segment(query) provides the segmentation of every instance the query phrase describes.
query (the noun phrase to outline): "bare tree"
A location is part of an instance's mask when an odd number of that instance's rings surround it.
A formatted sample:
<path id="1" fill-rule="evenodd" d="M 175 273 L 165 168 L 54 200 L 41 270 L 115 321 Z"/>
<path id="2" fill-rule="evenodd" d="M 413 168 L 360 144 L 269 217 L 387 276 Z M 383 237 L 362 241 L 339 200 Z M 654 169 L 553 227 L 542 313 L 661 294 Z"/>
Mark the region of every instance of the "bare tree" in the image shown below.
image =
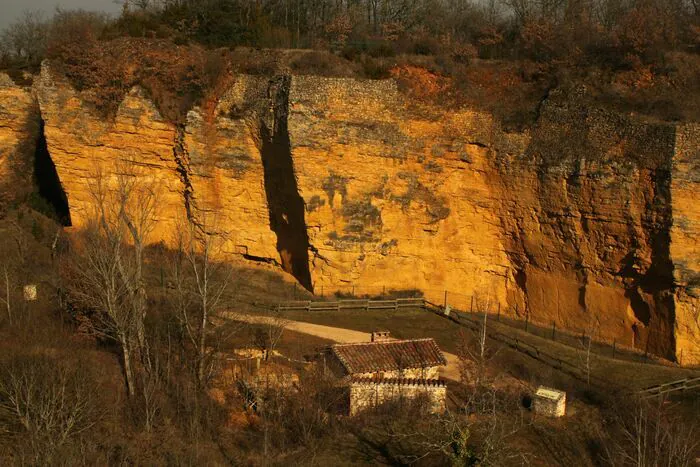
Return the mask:
<path id="1" fill-rule="evenodd" d="M 180 324 L 183 334 L 195 351 L 195 372 L 198 383 L 203 386 L 211 376 L 214 350 L 210 345 L 209 339 L 211 335 L 210 324 L 225 304 L 225 294 L 230 287 L 232 271 L 223 261 L 224 257 L 223 245 L 225 241 L 225 234 L 214 229 L 215 222 L 209 222 L 204 214 L 199 223 L 190 218 L 180 222 L 176 232 L 176 254 L 170 266 L 170 279 L 174 288 L 173 301 L 173 308 Z"/>
<path id="2" fill-rule="evenodd" d="M 460 365 L 460 369 L 462 381 L 467 387 L 479 388 L 490 383 L 489 370 L 491 360 L 496 356 L 497 352 L 488 348 L 488 313 L 490 309 L 490 297 L 482 301 L 477 296 L 476 303 L 477 309 L 482 311 L 482 315 L 478 328 L 473 333 L 474 339 L 468 339 L 466 335 L 462 335 L 459 349 Z M 471 344 L 475 341 L 476 345 Z"/>
<path id="3" fill-rule="evenodd" d="M 524 425 L 524 419 L 517 400 L 499 396 L 496 391 L 489 389 L 485 394 L 485 400 L 490 400 L 478 412 L 468 415 L 460 411 L 450 411 L 437 416 L 427 416 L 427 400 L 397 401 L 380 408 L 375 412 L 376 420 L 364 420 L 360 439 L 368 441 L 372 445 L 382 445 L 382 453 L 388 454 L 389 460 L 401 465 L 416 464 L 429 457 L 437 460 L 436 455 L 443 458 L 440 464 L 459 465 L 518 465 L 527 460 L 523 451 L 510 443 Z"/>
<path id="4" fill-rule="evenodd" d="M 595 355 L 592 352 L 592 346 L 593 336 L 598 333 L 599 323 L 592 316 L 582 335 L 578 352 L 581 371 L 586 379 L 586 383 L 590 385 L 592 370 L 594 366 L 594 359 Z"/>
<path id="5" fill-rule="evenodd" d="M 99 167 L 89 183 L 93 212 L 86 226 L 80 234 L 76 236 L 75 253 L 65 271 L 69 277 L 68 284 L 71 295 L 88 309 L 95 312 L 95 330 L 101 335 L 115 340 L 120 346 L 128 394 L 133 397 L 136 392 L 135 365 L 150 370 L 150 357 L 145 335 L 146 297 L 143 274 L 144 250 L 147 238 L 153 227 L 157 199 L 156 192 L 151 186 L 143 182 L 144 177 L 126 164 L 119 166 L 115 186 L 111 186 Z"/>
<path id="6" fill-rule="evenodd" d="M 110 228 L 114 233 L 121 223 L 126 227 L 133 256 L 129 268 L 125 261 L 118 263 L 120 273 L 130 295 L 129 300 L 135 320 L 136 333 L 141 356 L 146 363 L 149 359 L 149 350 L 145 335 L 145 322 L 147 310 L 147 301 L 143 269 L 144 261 L 144 249 L 147 241 L 155 225 L 155 212 L 159 197 L 155 183 L 143 183 L 147 178 L 145 173 L 136 169 L 137 165 L 127 162 L 117 166 L 117 204 L 119 211 L 116 221 L 117 225 Z M 110 229 L 109 224 L 103 221 L 104 229 Z M 106 219 L 106 215 L 101 218 Z"/>
<path id="7" fill-rule="evenodd" d="M 618 401 L 618 413 L 611 428 L 619 431 L 610 437 L 612 444 L 606 448 L 608 459 L 611 465 L 632 465 L 640 467 L 647 467 L 663 465 L 672 466 L 690 467 L 696 464 L 695 456 L 700 446 L 697 421 L 694 425 L 683 420 L 681 416 L 673 413 L 674 407 L 666 402 L 661 395 L 650 399 L 637 398 L 631 401 Z"/>
<path id="8" fill-rule="evenodd" d="M 13 320 L 12 310 L 11 283 L 8 269 L 8 265 L 5 263 L 3 266 L 3 270 L 4 292 L 4 296 L 0 296 L 0 302 L 3 302 L 5 306 L 7 314 L 8 321 L 11 325 Z"/>
<path id="9" fill-rule="evenodd" d="M 37 465 L 50 465 L 57 461 L 56 454 L 73 439 L 92 427 L 96 423 L 97 413 L 95 406 L 94 389 L 87 384 L 83 373 L 63 363 L 44 357 L 31 357 L 13 358 L 0 373 L 0 419 L 6 420 L 10 432 L 18 436 L 20 446 L 26 442 L 30 450 L 32 457 L 30 464 Z"/>
<path id="10" fill-rule="evenodd" d="M 276 348 L 284 333 L 284 331 L 288 324 L 288 320 L 279 315 L 274 309 L 264 313 L 264 319 L 261 320 L 260 325 L 256 330 L 254 337 L 254 344 L 263 352 L 264 360 L 268 360 L 271 355 L 273 355 Z"/>
<path id="11" fill-rule="evenodd" d="M 47 42 L 49 26 L 42 12 L 38 11 L 25 11 L 21 17 L 13 23 L 4 31 L 0 40 L 4 43 L 4 47 L 15 59 L 20 60 L 26 65 L 37 64 L 43 57 Z"/>

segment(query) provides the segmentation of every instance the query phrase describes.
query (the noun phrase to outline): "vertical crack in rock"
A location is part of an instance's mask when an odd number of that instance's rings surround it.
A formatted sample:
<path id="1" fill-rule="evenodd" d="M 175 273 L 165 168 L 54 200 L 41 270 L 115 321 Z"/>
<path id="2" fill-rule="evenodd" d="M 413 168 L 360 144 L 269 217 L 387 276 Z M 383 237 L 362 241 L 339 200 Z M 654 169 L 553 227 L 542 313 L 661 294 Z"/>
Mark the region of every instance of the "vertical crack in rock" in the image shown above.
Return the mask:
<path id="1" fill-rule="evenodd" d="M 261 154 L 264 172 L 264 180 L 271 228 L 277 237 L 277 247 L 283 269 L 294 276 L 305 289 L 313 291 L 309 266 L 309 241 L 305 219 L 305 203 L 298 190 L 291 150 L 291 145 L 288 130 L 289 91 L 291 82 L 290 76 L 281 76 L 270 81 L 268 89 L 269 114 L 263 116 L 260 120 Z"/>
<path id="2" fill-rule="evenodd" d="M 192 184 L 189 177 L 190 170 L 189 163 L 189 157 L 185 145 L 185 124 L 179 124 L 176 128 L 175 139 L 173 147 L 173 153 L 177 166 L 177 171 L 183 184 L 183 190 L 184 204 L 187 217 L 190 222 L 197 223 L 193 213 L 194 207 L 193 191 Z"/>
<path id="3" fill-rule="evenodd" d="M 652 180 L 654 191 L 648 207 L 649 243 L 651 250 L 651 266 L 644 276 L 640 279 L 639 284 L 644 291 L 653 295 L 654 314 L 650 320 L 648 340 L 645 346 L 648 351 L 665 357 L 673 359 L 675 355 L 675 335 L 674 331 L 675 313 L 673 263 L 670 255 L 672 216 L 671 181 L 670 166 L 665 165 L 656 169 Z M 639 307 L 634 314 L 642 314 L 647 310 L 643 307 Z"/>
<path id="4" fill-rule="evenodd" d="M 39 131 L 34 154 L 34 178 L 39 197 L 48 205 L 47 211 L 55 213 L 57 219 L 63 226 L 71 226 L 71 219 L 68 201 L 66 194 L 59 179 L 54 162 L 51 158 L 48 148 L 44 130 L 44 120 L 40 118 Z"/>
<path id="5" fill-rule="evenodd" d="M 628 280 L 628 286 L 625 295 L 630 302 L 630 306 L 638 323 L 633 326 L 634 344 L 639 349 L 671 359 L 675 359 L 675 349 L 676 345 L 674 332 L 675 314 L 673 263 L 671 259 L 670 250 L 671 241 L 670 234 L 672 222 L 671 179 L 670 168 L 664 165 L 652 169 L 650 178 L 653 191 L 648 196 L 642 221 L 646 234 L 646 242 L 651 254 L 650 261 L 647 268 L 640 270 L 633 252 L 627 255 L 620 271 L 620 275 Z"/>

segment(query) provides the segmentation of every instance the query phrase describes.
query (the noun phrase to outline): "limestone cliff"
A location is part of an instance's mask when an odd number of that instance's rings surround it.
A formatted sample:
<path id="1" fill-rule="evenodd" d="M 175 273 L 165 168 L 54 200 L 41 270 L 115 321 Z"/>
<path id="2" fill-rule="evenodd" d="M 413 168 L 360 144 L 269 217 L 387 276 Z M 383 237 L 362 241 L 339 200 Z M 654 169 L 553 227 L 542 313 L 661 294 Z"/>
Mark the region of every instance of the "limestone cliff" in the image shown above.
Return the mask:
<path id="1" fill-rule="evenodd" d="M 700 264 L 698 258 L 700 211 L 694 199 L 700 177 L 699 126 L 645 123 L 589 106 L 584 91 L 554 92 L 540 105 L 536 127 L 525 133 L 505 133 L 489 114 L 468 109 L 448 110 L 414 102 L 398 91 L 394 82 L 294 76 L 269 78 L 238 76 L 216 105 L 190 111 L 186 123 L 178 126 L 165 121 L 138 87 L 123 100 L 114 121 L 106 122 L 85 105 L 81 96 L 45 67 L 33 90 L 39 110 L 30 92 L 7 83 L 0 90 L 0 141 L 3 153 L 36 135 L 16 128 L 44 126 L 47 147 L 68 200 L 73 226 L 84 225 L 90 206 L 90 183 L 99 167 L 108 176 L 125 163 L 161 188 L 159 228 L 152 240 L 169 242 L 177 219 L 188 214 L 225 232 L 228 248 L 245 260 L 283 268 L 310 290 L 329 292 L 347 285 L 421 289 L 432 300 L 442 302 L 446 289 L 454 306 L 470 307 L 473 297 L 505 313 L 526 314 L 530 320 L 578 329 L 690 364 L 700 364 Z"/>
<path id="2" fill-rule="evenodd" d="M 36 143 L 40 125 L 39 109 L 35 99 L 30 91 L 15 85 L 13 81 L 6 75 L 0 73 L 0 173 L 2 177 L 0 184 L 0 204 L 5 204 L 25 195 L 32 190 L 32 184 L 33 164 L 32 157 Z"/>

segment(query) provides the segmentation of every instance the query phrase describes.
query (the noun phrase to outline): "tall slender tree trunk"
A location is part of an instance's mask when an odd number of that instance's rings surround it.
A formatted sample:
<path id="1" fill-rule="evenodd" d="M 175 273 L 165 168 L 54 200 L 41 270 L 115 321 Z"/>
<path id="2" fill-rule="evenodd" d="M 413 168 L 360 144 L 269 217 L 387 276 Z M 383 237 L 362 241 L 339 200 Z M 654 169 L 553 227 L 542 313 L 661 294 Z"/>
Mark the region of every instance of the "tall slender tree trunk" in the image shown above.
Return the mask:
<path id="1" fill-rule="evenodd" d="M 5 299 L 8 318 L 11 325 L 12 323 L 12 312 L 11 308 L 10 287 L 9 274 L 6 265 L 4 268 L 6 296 Z"/>
<path id="2" fill-rule="evenodd" d="M 124 335 L 120 335 L 120 344 L 122 348 L 124 371 L 126 384 L 129 397 L 133 397 L 135 394 L 135 383 L 131 361 L 131 353 L 128 340 Z"/>
<path id="3" fill-rule="evenodd" d="M 198 379 L 200 384 L 204 382 L 205 364 L 206 341 L 206 337 L 208 318 L 208 309 L 206 300 L 205 296 L 203 303 L 202 318 L 198 344 L 199 348 L 198 350 L 199 354 L 198 365 Z"/>

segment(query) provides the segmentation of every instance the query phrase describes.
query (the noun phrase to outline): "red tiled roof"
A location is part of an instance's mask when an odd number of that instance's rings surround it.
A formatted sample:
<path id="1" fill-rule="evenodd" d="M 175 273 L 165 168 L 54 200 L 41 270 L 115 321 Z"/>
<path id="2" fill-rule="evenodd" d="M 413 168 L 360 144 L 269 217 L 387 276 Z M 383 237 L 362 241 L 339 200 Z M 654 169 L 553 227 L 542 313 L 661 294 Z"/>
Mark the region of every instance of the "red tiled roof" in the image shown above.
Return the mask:
<path id="1" fill-rule="evenodd" d="M 349 374 L 367 373 L 379 371 L 389 371 L 407 369 L 416 369 L 446 365 L 446 359 L 435 342 L 431 337 L 425 339 L 397 340 L 350 344 L 336 344 L 331 347 L 332 353 L 338 358 Z"/>
<path id="2" fill-rule="evenodd" d="M 378 379 L 357 377 L 359 378 L 351 378 L 351 384 L 387 385 L 396 386 L 415 386 L 438 387 L 446 387 L 446 381 L 439 379 L 418 379 L 396 378 L 382 378 Z"/>

